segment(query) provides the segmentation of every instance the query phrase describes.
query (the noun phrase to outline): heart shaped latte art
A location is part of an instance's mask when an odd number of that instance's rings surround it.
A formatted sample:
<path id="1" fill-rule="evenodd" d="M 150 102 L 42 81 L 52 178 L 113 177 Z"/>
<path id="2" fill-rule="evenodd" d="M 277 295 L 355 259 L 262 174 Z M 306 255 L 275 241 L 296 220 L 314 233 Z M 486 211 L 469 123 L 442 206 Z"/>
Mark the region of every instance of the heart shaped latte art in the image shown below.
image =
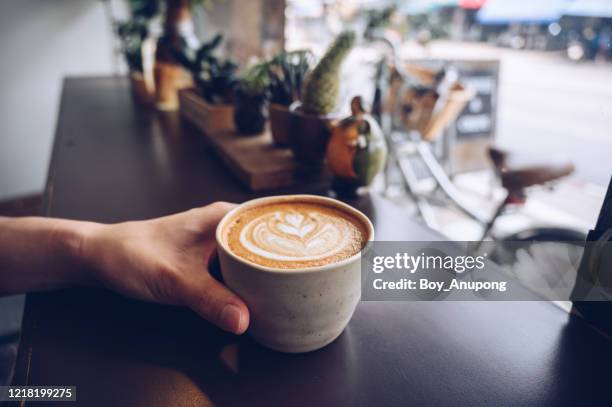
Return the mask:
<path id="1" fill-rule="evenodd" d="M 297 260 L 314 260 L 334 255 L 342 250 L 346 245 L 350 231 L 348 227 L 330 216 L 319 212 L 296 211 L 290 210 L 269 212 L 253 219 L 243 227 L 240 236 L 241 244 L 248 250 L 258 255 L 269 259 L 286 261 Z"/>

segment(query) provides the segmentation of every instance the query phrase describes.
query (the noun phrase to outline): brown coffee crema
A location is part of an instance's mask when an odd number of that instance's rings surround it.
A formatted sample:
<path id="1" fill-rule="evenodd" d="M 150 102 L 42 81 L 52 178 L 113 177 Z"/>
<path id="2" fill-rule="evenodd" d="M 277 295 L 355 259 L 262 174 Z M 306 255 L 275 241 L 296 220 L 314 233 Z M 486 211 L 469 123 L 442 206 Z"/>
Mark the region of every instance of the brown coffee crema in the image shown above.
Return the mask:
<path id="1" fill-rule="evenodd" d="M 306 201 L 300 201 L 269 203 L 240 211 L 226 223 L 223 233 L 224 240 L 231 252 L 240 257 L 263 266 L 285 269 L 293 269 L 319 266 L 335 263 L 352 256 L 361 251 L 368 239 L 368 229 L 364 223 L 354 215 L 330 204 Z"/>

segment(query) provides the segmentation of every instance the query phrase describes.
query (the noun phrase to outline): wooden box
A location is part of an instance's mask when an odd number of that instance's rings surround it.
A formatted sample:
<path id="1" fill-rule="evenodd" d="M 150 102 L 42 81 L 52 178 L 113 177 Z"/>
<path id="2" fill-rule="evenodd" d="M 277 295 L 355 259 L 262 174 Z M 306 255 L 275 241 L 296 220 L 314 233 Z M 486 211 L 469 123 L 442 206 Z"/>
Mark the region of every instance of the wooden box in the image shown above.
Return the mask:
<path id="1" fill-rule="evenodd" d="M 235 131 L 234 116 L 234 109 L 233 105 L 215 105 L 208 102 L 203 98 L 193 89 L 185 89 L 179 91 L 179 97 L 180 113 L 184 118 L 206 134 L 208 135 L 219 132 L 231 132 Z"/>

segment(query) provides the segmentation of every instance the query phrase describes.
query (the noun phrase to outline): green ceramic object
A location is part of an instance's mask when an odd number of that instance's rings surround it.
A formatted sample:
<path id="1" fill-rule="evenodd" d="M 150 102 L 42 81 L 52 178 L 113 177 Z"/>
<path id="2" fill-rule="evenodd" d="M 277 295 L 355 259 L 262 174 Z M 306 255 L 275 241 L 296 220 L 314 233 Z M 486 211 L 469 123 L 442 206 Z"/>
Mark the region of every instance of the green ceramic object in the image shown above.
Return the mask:
<path id="1" fill-rule="evenodd" d="M 334 184 L 335 189 L 341 189 L 343 193 L 353 193 L 360 187 L 369 186 L 377 174 L 383 169 L 387 155 L 387 149 L 383 133 L 375 119 L 364 111 L 360 97 L 355 97 L 351 102 L 352 115 L 344 119 L 334 126 L 327 149 L 326 156 L 328 165 L 335 179 Z"/>

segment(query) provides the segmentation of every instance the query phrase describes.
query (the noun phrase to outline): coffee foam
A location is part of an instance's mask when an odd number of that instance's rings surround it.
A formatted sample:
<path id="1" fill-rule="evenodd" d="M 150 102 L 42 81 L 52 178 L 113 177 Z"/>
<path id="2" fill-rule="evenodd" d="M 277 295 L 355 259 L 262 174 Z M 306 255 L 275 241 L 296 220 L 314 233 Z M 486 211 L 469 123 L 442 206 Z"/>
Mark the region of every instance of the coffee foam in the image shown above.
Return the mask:
<path id="1" fill-rule="evenodd" d="M 368 238 L 367 228 L 356 216 L 335 206 L 312 202 L 291 201 L 264 204 L 238 212 L 226 225 L 224 236 L 226 244 L 233 253 L 252 262 L 269 267 L 290 269 L 317 266 L 334 263 L 357 254 L 363 247 Z"/>

